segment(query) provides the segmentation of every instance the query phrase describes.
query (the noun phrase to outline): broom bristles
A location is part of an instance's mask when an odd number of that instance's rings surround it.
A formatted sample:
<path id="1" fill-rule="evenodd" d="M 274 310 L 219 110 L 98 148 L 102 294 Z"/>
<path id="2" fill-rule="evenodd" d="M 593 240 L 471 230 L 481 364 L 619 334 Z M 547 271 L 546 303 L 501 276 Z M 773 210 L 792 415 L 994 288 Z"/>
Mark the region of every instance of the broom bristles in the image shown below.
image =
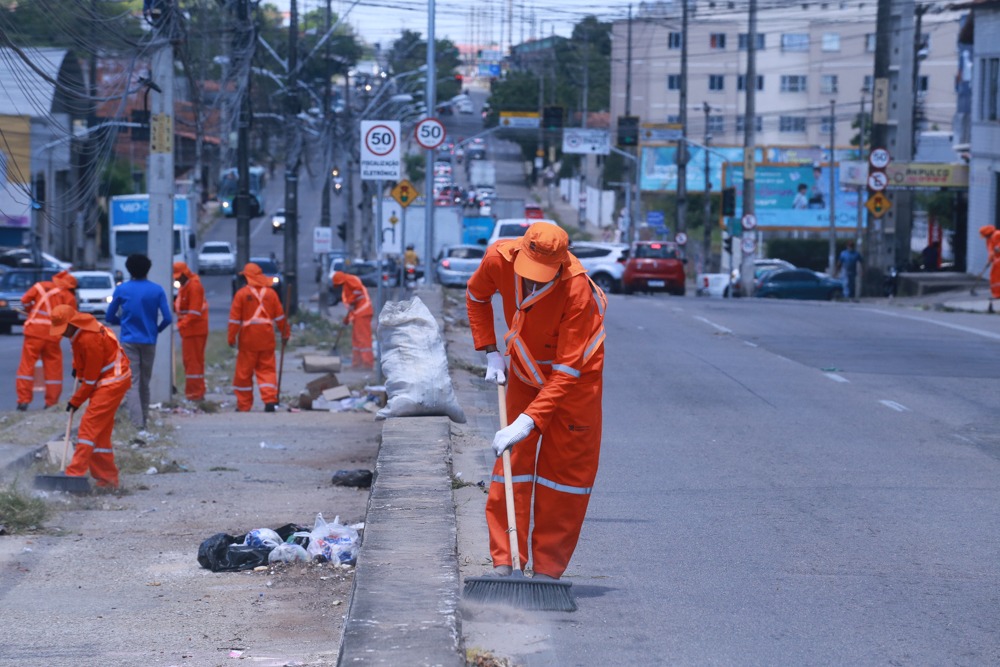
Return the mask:
<path id="1" fill-rule="evenodd" d="M 466 578 L 464 590 L 464 599 L 489 604 L 506 604 L 520 609 L 544 611 L 576 611 L 577 607 L 571 593 L 572 583 L 555 580 L 551 581 L 539 581 L 513 576 L 502 577 L 492 576 Z"/>

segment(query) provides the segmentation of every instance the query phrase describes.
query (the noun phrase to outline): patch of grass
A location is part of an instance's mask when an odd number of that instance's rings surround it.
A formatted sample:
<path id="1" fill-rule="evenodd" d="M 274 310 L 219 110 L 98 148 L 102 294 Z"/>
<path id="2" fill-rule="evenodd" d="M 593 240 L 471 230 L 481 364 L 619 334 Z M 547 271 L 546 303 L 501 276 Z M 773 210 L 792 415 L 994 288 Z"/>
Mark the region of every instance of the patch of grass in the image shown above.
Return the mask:
<path id="1" fill-rule="evenodd" d="M 12 485 L 0 490 L 0 523 L 10 532 L 14 533 L 32 530 L 37 530 L 50 514 L 50 510 L 43 500 L 22 494 Z"/>
<path id="2" fill-rule="evenodd" d="M 337 337 L 339 331 L 343 328 L 339 322 L 335 323 L 330 319 L 316 312 L 301 310 L 289 320 L 292 328 L 292 335 L 289 345 L 293 348 L 316 346 L 314 347 L 328 347 L 332 345 Z M 341 334 L 341 339 L 345 338 Z"/>
<path id="3" fill-rule="evenodd" d="M 498 657 L 488 651 L 477 648 L 471 648 L 466 650 L 466 659 L 468 667 L 519 667 L 508 658 Z"/>
<path id="4" fill-rule="evenodd" d="M 208 469 L 210 471 L 233 472 L 238 472 L 238 469 L 232 468 L 225 466 L 214 466 Z"/>
<path id="5" fill-rule="evenodd" d="M 451 488 L 454 490 L 459 489 L 470 486 L 474 486 L 475 484 L 467 481 L 460 477 L 452 473 L 451 478 Z"/>
<path id="6" fill-rule="evenodd" d="M 198 410 L 207 414 L 214 414 L 219 412 L 221 408 L 220 404 L 214 401 L 202 400 L 195 403 Z"/>
<path id="7" fill-rule="evenodd" d="M 485 376 L 486 367 L 460 358 L 449 355 L 448 358 L 448 368 L 464 370 L 475 375 Z"/>

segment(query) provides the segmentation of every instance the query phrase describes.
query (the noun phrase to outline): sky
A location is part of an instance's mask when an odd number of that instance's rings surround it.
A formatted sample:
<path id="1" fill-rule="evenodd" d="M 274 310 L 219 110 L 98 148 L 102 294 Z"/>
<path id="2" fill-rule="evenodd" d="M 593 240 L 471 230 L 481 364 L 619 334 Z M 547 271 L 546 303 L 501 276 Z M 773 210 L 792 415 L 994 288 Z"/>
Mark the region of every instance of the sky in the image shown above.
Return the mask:
<path id="1" fill-rule="evenodd" d="M 626 18 L 630 3 L 636 12 L 639 1 L 616 0 L 498 0 L 435 0 L 435 30 L 437 39 L 448 38 L 457 44 L 499 42 L 503 30 L 503 45 L 509 44 L 512 32 L 514 45 L 529 39 L 533 36 L 538 37 L 554 33 L 568 37 L 574 24 L 588 14 L 597 14 L 601 19 Z M 388 45 L 406 28 L 427 35 L 428 0 L 362 0 L 350 10 L 354 0 L 332 0 L 332 11 L 341 15 L 349 10 L 347 20 L 367 42 Z M 297 0 L 299 13 L 325 8 L 326 0 Z M 263 0 L 287 11 L 291 0 Z M 507 22 L 511 7 L 513 18 Z"/>

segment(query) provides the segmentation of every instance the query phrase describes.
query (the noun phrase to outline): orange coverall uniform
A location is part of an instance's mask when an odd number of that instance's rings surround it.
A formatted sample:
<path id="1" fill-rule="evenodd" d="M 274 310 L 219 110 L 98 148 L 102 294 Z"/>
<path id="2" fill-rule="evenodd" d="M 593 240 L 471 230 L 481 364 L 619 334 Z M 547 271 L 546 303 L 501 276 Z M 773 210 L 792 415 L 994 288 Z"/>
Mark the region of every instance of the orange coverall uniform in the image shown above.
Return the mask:
<path id="1" fill-rule="evenodd" d="M 99 487 L 117 487 L 119 483 L 119 472 L 115 463 L 111 439 L 116 412 L 131 385 L 131 373 L 129 361 L 111 329 L 102 325 L 91 316 L 79 314 L 71 322 L 79 328 L 71 338 L 74 368 L 79 385 L 69 402 L 78 408 L 90 399 L 78 428 L 77 442 L 72 459 L 66 470 L 66 475 L 83 476 L 89 471 Z"/>
<path id="2" fill-rule="evenodd" d="M 990 268 L 990 286 L 992 299 L 1000 299 L 1000 229 L 993 232 L 987 240 L 987 244 L 988 256 L 991 263 Z"/>
<path id="3" fill-rule="evenodd" d="M 530 536 L 534 572 L 558 578 L 564 573 L 577 544 L 598 468 L 602 428 L 602 401 L 606 298 L 573 255 L 555 280 L 529 295 L 524 293 L 522 279 L 514 273 L 513 263 L 521 238 L 494 242 L 468 283 L 466 298 L 470 325 L 476 350 L 496 343 L 491 297 L 499 291 L 502 297 L 504 317 L 509 330 L 504 339 L 510 359 L 508 369 L 507 412 L 512 419 L 523 412 L 535 422 L 535 430 L 510 451 L 521 569 L 527 561 L 531 502 L 534 493 L 534 529 Z M 493 566 L 512 565 L 508 539 L 502 458 L 496 459 L 486 506 Z"/>
<path id="4" fill-rule="evenodd" d="M 42 359 L 45 382 L 45 407 L 52 406 L 60 400 L 63 383 L 63 358 L 61 348 L 61 337 L 50 335 L 49 330 L 51 322 L 49 318 L 52 309 L 57 305 L 66 304 L 76 308 L 76 299 L 65 285 L 60 285 L 54 280 L 35 283 L 21 298 L 21 302 L 28 314 L 24 327 L 22 353 L 16 379 L 17 404 L 31 404 L 32 398 L 34 369 L 38 359 Z"/>
<path id="5" fill-rule="evenodd" d="M 233 387 L 237 400 L 237 411 L 249 411 L 253 405 L 253 379 L 255 374 L 261 399 L 266 404 L 279 402 L 278 397 L 275 352 L 276 347 L 274 331 L 275 326 L 281 333 L 282 340 L 290 338 L 290 328 L 278 296 L 271 287 L 257 286 L 252 281 L 238 290 L 232 302 L 228 326 L 228 342 L 231 347 L 239 343 L 233 382 Z"/>
<path id="6" fill-rule="evenodd" d="M 177 328 L 182 344 L 182 356 L 185 375 L 185 395 L 187 399 L 194 401 L 205 399 L 205 352 L 209 327 L 208 322 L 208 307 L 203 286 L 198 276 L 185 266 L 180 273 L 187 276 L 187 280 L 179 289 L 174 306 L 178 317 Z"/>
<path id="7" fill-rule="evenodd" d="M 374 358 L 372 346 L 372 321 L 374 309 L 367 290 L 358 277 L 348 273 L 337 271 L 333 278 L 333 285 L 342 285 L 342 300 L 349 310 L 344 322 L 352 325 L 352 366 L 369 369 L 374 367 Z"/>

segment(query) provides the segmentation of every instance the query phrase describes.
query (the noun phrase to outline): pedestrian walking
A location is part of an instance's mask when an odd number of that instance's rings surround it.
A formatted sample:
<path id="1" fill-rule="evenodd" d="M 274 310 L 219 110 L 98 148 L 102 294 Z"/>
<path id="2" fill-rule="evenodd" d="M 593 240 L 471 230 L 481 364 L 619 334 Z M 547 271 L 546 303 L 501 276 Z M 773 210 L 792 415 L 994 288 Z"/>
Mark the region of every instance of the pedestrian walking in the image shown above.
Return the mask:
<path id="1" fill-rule="evenodd" d="M 506 394 L 507 414 L 516 418 L 494 436 L 493 449 L 498 457 L 510 446 L 521 570 L 527 561 L 529 538 L 535 578 L 561 578 L 575 550 L 597 473 L 601 440 L 606 296 L 587 275 L 581 263 L 568 251 L 569 237 L 562 228 L 550 223 L 534 223 L 521 238 L 494 242 L 469 281 L 466 300 L 474 347 L 486 353 L 486 380 L 509 385 Z M 486 507 L 491 554 L 496 572 L 504 576 L 512 571 L 505 500 L 503 468 L 500 457 L 494 467 Z M 497 348 L 491 297 L 499 291 L 508 332 L 504 337 L 510 368 Z M 529 520 L 533 515 L 534 525 L 529 537 Z"/>
<path id="2" fill-rule="evenodd" d="M 836 262 L 835 275 L 840 274 L 843 287 L 843 296 L 847 299 L 854 299 L 856 291 L 856 284 L 860 266 L 863 262 L 863 257 L 856 251 L 854 240 L 847 240 L 845 249 L 841 251 Z"/>
<path id="3" fill-rule="evenodd" d="M 75 291 L 77 284 L 77 279 L 66 271 L 60 271 L 49 281 L 38 281 L 21 296 L 21 303 L 28 316 L 23 327 L 22 354 L 15 380 L 18 411 L 26 411 L 32 401 L 35 367 L 39 359 L 42 360 L 44 379 L 44 404 L 46 409 L 59 402 L 63 384 L 63 360 L 61 348 L 61 337 L 50 335 L 51 313 L 56 306 L 65 304 L 76 307 Z"/>
<path id="4" fill-rule="evenodd" d="M 271 288 L 272 278 L 264 274 L 257 263 L 247 263 L 241 273 L 248 282 L 235 293 L 231 306 L 228 328 L 228 344 L 238 349 L 233 381 L 233 389 L 237 399 L 237 412 L 249 412 L 253 405 L 253 380 L 256 375 L 260 397 L 265 406 L 265 412 L 274 412 L 279 401 L 275 359 L 276 346 L 274 329 L 277 328 L 284 344 L 290 339 L 290 328 L 277 293 Z"/>
<path id="5" fill-rule="evenodd" d="M 50 335 L 70 338 L 73 357 L 73 373 L 77 380 L 77 388 L 67 405 L 67 411 L 74 412 L 80 409 L 89 401 L 78 428 L 77 441 L 72 459 L 65 472 L 68 476 L 84 476 L 89 472 L 98 487 L 117 489 L 119 485 L 119 472 L 115 463 L 112 445 L 112 435 L 116 413 L 131 384 L 130 363 L 112 330 L 101 324 L 91 315 L 77 312 L 71 305 L 61 304 L 54 308 L 51 315 Z"/>
<path id="6" fill-rule="evenodd" d="M 120 326 L 120 342 L 136 377 L 126 399 L 127 412 L 131 423 L 139 429 L 145 429 L 148 421 L 150 398 L 150 382 L 152 375 L 158 334 L 170 326 L 173 320 L 165 291 L 160 285 L 147 280 L 148 273 L 153 263 L 145 254 L 131 254 L 126 261 L 126 268 L 131 278 L 115 288 L 105 319 L 106 323 Z"/>
<path id="7" fill-rule="evenodd" d="M 352 324 L 352 367 L 370 369 L 374 367 L 374 358 L 372 344 L 372 321 L 374 309 L 367 290 L 358 277 L 341 271 L 335 271 L 332 280 L 334 286 L 342 286 L 342 301 L 349 310 L 342 321 L 344 325 Z"/>
<path id="8" fill-rule="evenodd" d="M 209 327 L 208 320 L 208 305 L 200 278 L 188 266 L 185 262 L 175 262 L 173 266 L 173 278 L 181 284 L 175 302 L 175 309 L 178 319 L 177 328 L 182 344 L 182 357 L 185 375 L 185 396 L 188 400 L 197 401 L 203 400 L 205 395 L 205 352 Z"/>

